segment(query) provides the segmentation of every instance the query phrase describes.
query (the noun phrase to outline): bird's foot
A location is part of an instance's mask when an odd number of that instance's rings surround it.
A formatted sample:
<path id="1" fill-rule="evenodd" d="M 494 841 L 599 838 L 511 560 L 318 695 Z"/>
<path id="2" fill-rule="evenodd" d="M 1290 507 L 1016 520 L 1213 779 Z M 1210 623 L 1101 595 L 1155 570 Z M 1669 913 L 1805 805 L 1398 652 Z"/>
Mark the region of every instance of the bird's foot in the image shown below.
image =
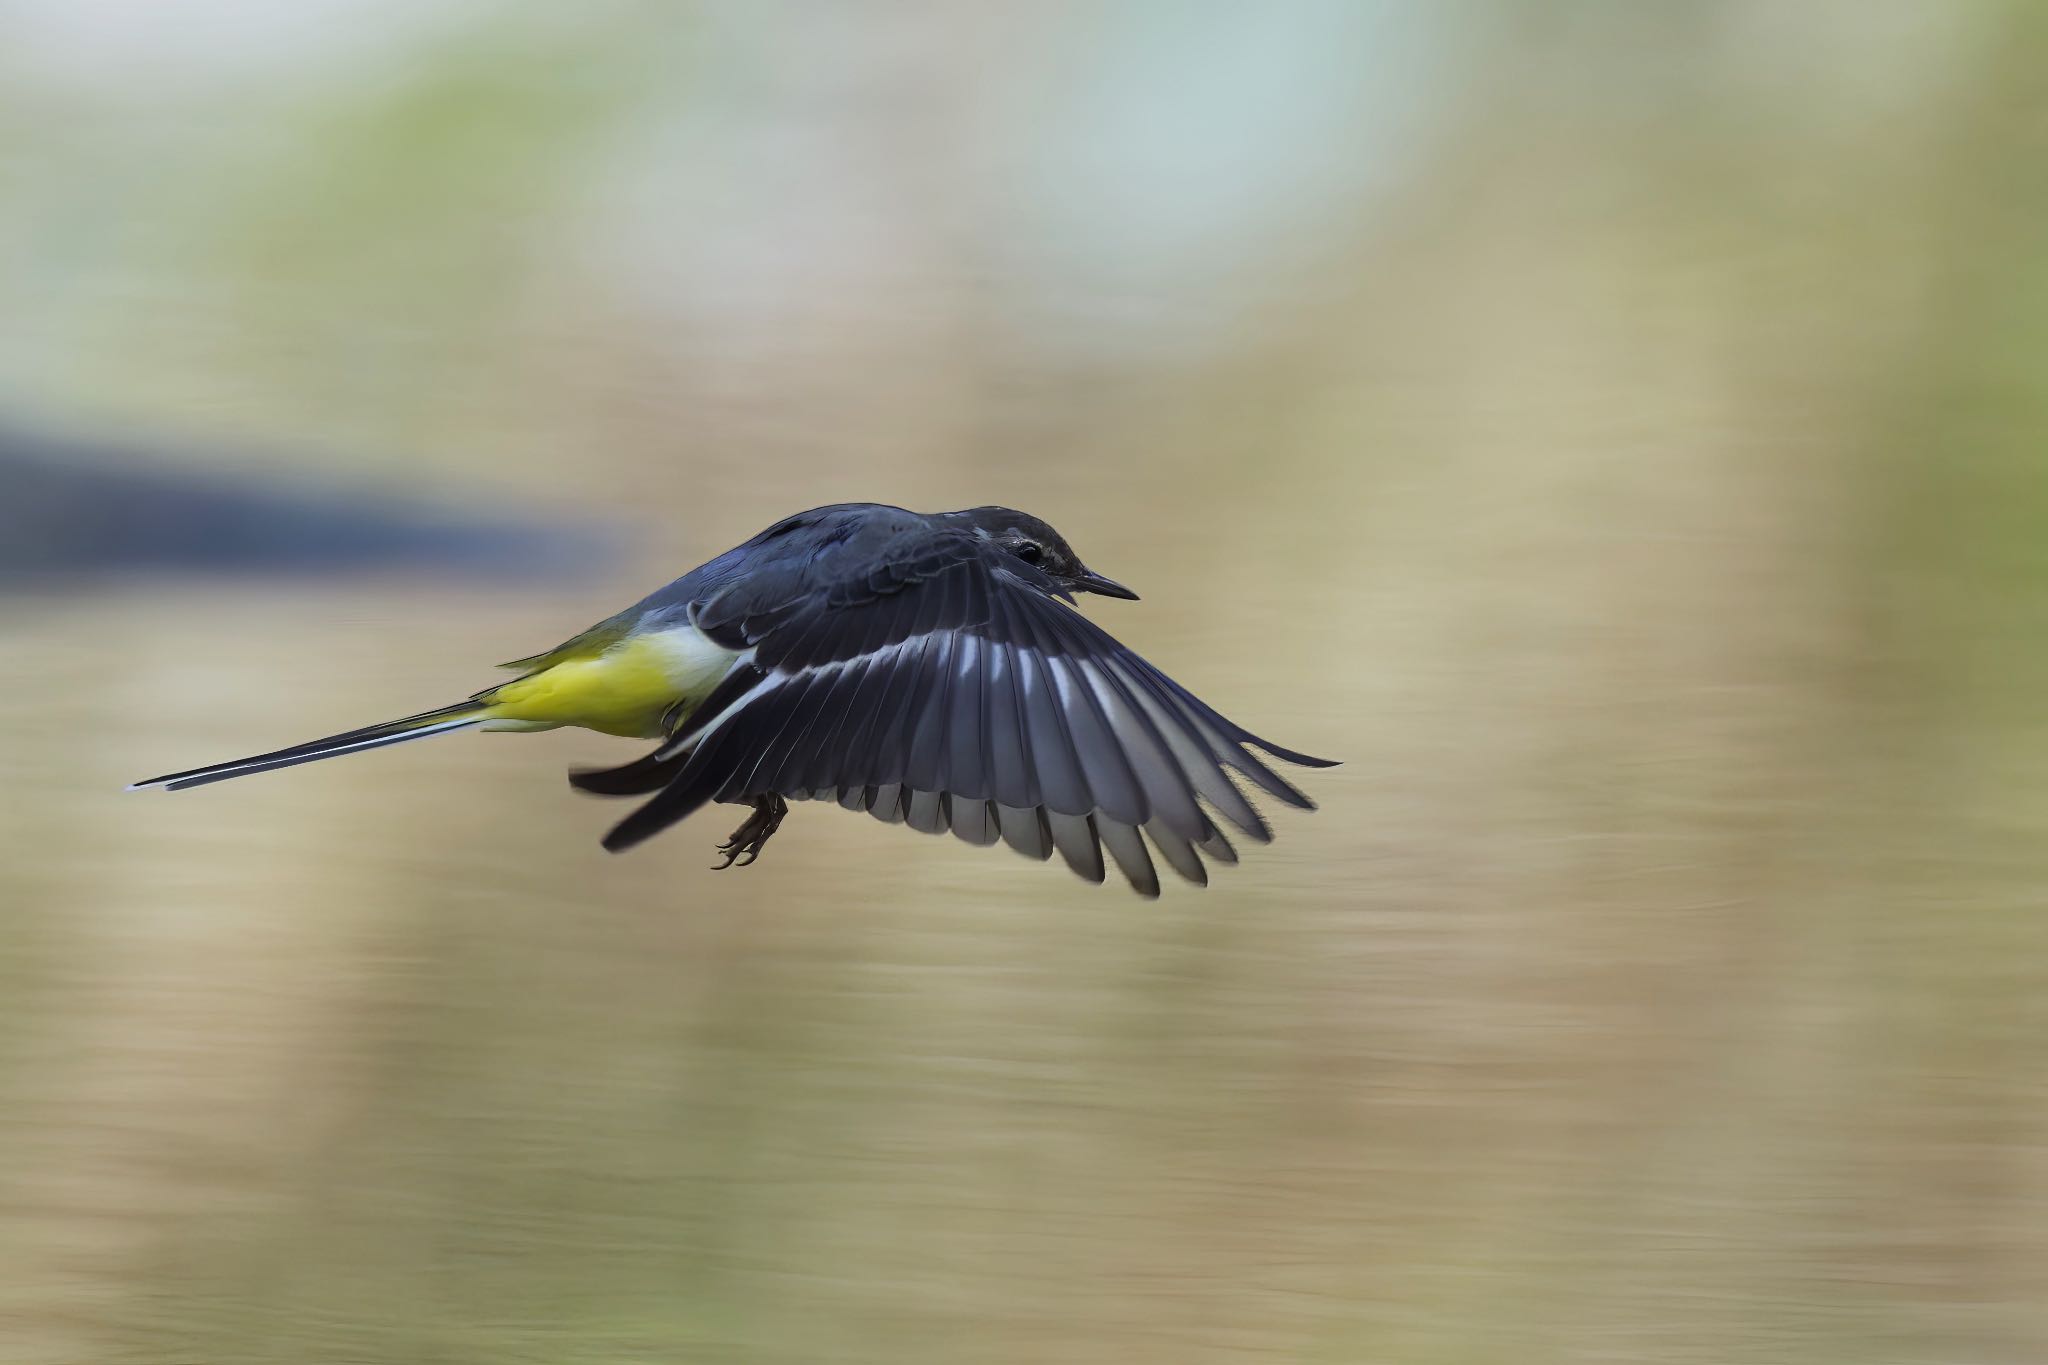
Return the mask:
<path id="1" fill-rule="evenodd" d="M 721 870 L 736 865 L 744 867 L 755 861 L 765 844 L 776 832 L 788 812 L 787 802 L 779 795 L 770 794 L 754 798 L 754 812 L 717 851 L 724 855 L 724 860 L 712 870 Z"/>

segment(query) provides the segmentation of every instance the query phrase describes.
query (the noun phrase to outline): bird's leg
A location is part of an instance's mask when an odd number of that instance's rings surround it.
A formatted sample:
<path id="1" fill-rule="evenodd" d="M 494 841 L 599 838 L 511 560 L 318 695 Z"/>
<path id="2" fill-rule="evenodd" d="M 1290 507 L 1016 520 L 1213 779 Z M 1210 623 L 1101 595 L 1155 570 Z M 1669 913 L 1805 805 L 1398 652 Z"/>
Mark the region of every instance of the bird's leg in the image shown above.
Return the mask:
<path id="1" fill-rule="evenodd" d="M 781 795 L 771 793 L 755 797 L 753 801 L 753 813 L 718 850 L 724 857 L 724 861 L 713 869 L 720 870 L 734 865 L 745 866 L 755 861 L 764 845 L 776 832 L 788 812 L 787 803 Z"/>

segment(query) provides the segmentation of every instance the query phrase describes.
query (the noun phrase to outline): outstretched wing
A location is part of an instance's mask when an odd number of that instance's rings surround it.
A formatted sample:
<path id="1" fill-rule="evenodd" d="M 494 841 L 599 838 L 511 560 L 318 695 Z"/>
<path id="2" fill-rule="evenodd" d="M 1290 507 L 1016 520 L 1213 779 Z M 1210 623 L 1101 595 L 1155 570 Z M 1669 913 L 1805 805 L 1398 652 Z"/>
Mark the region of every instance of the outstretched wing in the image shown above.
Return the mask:
<path id="1" fill-rule="evenodd" d="M 1269 841 L 1270 829 L 1230 775 L 1230 769 L 1287 805 L 1314 805 L 1247 747 L 1299 764 L 1327 767 L 1329 762 L 1279 748 L 1237 727 L 1067 605 L 1057 584 L 968 534 L 940 530 L 894 546 L 857 577 L 808 584 L 777 599 L 705 603 L 697 627 L 743 654 L 731 673 L 663 747 L 635 764 L 571 777 L 584 790 L 608 794 L 659 793 L 610 832 L 606 848 L 628 848 L 712 801 L 741 801 L 763 794 L 831 801 L 934 834 L 948 828 L 972 844 L 1005 843 L 1041 860 L 1057 849 L 1076 874 L 1100 883 L 1106 850 L 1141 894 L 1157 895 L 1158 879 L 1142 832 L 1176 871 L 1198 883 L 1207 881 L 1201 854 L 1232 863 L 1236 855 L 1210 809 L 1255 840 Z"/>

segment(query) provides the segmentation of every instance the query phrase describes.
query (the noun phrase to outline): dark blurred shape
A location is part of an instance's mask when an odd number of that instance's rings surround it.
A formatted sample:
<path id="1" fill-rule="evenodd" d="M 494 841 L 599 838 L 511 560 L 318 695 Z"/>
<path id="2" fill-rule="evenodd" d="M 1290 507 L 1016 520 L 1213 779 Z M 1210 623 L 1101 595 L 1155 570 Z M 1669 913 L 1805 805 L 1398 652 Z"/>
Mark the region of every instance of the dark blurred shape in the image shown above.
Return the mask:
<path id="1" fill-rule="evenodd" d="M 437 574 L 529 580 L 586 574 L 614 560 L 621 539 L 617 528 L 583 520 L 560 523 L 505 507 L 459 508 L 293 479 L 269 480 L 231 473 L 146 466 L 155 458 L 138 445 L 54 434 L 0 423 L 0 593 L 67 587 L 84 580 L 139 573 L 343 575 L 433 569 Z"/>

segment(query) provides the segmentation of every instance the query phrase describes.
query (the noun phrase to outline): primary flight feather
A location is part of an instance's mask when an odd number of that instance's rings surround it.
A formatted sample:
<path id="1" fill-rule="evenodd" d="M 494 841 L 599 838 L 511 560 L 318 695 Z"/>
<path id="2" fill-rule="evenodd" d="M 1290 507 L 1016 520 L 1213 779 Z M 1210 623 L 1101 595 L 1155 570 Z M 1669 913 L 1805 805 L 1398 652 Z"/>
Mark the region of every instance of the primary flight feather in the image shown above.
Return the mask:
<path id="1" fill-rule="evenodd" d="M 1050 525 L 999 506 L 928 515 L 877 504 L 843 504 L 793 515 L 554 649 L 507 665 L 521 675 L 447 707 L 248 758 L 150 779 L 134 787 L 176 790 L 466 728 L 536 730 L 573 726 L 661 742 L 649 755 L 617 768 L 571 773 L 571 784 L 589 793 L 649 798 L 604 837 L 611 851 L 630 847 L 715 801 L 753 806 L 752 814 L 723 846 L 724 866 L 751 862 L 780 826 L 790 800 L 822 800 L 977 844 L 1001 842 L 1042 861 L 1055 851 L 1084 879 L 1103 881 L 1106 851 L 1135 889 L 1150 897 L 1160 889 L 1149 846 L 1189 881 L 1206 883 L 1204 859 L 1237 861 L 1220 819 L 1262 843 L 1271 830 L 1235 779 L 1301 809 L 1314 804 L 1251 750 L 1313 768 L 1332 764 L 1267 742 L 1234 725 L 1072 608 L 1076 591 L 1133 599 L 1137 594 L 1087 569 Z"/>

